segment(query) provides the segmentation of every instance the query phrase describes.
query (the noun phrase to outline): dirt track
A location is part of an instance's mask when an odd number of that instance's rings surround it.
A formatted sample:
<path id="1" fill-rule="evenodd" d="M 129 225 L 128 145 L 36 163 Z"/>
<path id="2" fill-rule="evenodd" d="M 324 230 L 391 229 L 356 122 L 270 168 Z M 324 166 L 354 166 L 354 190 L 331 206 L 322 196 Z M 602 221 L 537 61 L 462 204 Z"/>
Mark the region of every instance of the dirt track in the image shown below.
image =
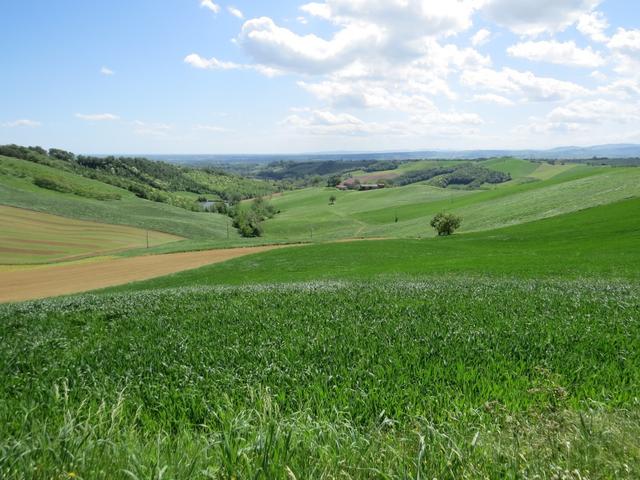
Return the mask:
<path id="1" fill-rule="evenodd" d="M 220 262 L 281 247 L 275 246 L 238 248 L 171 254 L 112 259 L 87 263 L 60 265 L 20 271 L 0 271 L 0 303 L 21 301 L 77 293 L 144 280 Z"/>

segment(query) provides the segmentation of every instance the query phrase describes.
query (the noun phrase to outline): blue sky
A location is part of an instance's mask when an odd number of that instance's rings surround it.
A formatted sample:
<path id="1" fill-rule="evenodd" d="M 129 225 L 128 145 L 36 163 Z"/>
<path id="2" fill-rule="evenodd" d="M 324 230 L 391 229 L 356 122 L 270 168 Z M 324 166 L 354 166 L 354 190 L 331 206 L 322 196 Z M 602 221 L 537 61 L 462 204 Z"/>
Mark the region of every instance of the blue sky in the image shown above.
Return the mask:
<path id="1" fill-rule="evenodd" d="M 329 0 L 307 1 L 137 0 L 102 2 L 23 0 L 2 3 L 3 34 L 0 40 L 0 143 L 36 144 L 87 153 L 282 153 L 349 150 L 408 150 L 442 148 L 532 148 L 640 141 L 640 5 L 628 0 Z"/>

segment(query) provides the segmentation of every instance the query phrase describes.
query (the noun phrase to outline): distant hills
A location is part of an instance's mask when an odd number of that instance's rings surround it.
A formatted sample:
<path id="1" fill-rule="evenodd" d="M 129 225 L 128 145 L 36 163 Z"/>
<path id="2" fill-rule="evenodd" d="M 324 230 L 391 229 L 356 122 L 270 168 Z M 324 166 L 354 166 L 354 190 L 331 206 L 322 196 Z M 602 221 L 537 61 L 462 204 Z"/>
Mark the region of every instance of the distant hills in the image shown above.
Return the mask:
<path id="1" fill-rule="evenodd" d="M 296 162 L 311 161 L 354 160 L 398 160 L 421 159 L 469 159 L 503 157 L 513 157 L 542 160 L 553 159 L 561 159 L 570 160 L 600 158 L 640 158 L 640 144 L 610 144 L 586 147 L 567 146 L 544 150 L 513 150 L 505 149 L 483 150 L 434 150 L 395 152 L 325 152 L 302 154 L 244 154 L 158 155 L 144 155 L 148 158 L 183 164 L 209 164 L 252 163 L 264 164 L 279 161 L 292 161 Z"/>

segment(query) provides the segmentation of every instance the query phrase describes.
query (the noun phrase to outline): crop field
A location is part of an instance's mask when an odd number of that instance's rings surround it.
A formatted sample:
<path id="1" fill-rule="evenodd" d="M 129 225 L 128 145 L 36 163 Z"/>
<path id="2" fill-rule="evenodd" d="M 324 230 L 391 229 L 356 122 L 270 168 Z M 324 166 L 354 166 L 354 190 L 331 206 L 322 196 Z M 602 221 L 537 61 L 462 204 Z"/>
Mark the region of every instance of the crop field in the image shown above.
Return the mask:
<path id="1" fill-rule="evenodd" d="M 88 256 L 103 255 L 111 252 L 146 247 L 148 234 L 149 246 L 157 246 L 182 239 L 173 235 L 129 227 L 82 221 L 16 208 L 0 206 L 0 216 L 2 220 L 2 232 L 0 236 L 0 264 L 35 264 L 67 260 Z"/>
<path id="2" fill-rule="evenodd" d="M 430 219 L 440 211 L 449 211 L 463 216 L 462 232 L 492 229 L 541 219 L 613 202 L 640 195 L 640 168 L 606 168 L 571 166 L 549 166 L 545 164 L 530 173 L 541 177 L 525 177 L 491 189 L 476 191 L 444 189 L 419 184 L 368 192 L 340 192 L 330 189 L 309 189 L 285 193 L 282 197 L 274 198 L 273 204 L 283 212 L 265 223 L 265 239 L 294 241 L 331 240 L 339 238 L 360 237 L 414 238 L 434 235 L 428 225 Z M 510 162 L 505 165 L 524 171 L 524 167 L 519 163 Z M 335 205 L 328 205 L 331 194 L 337 197 Z"/>
<path id="3" fill-rule="evenodd" d="M 45 265 L 34 268 L 17 268 L 13 266 L 5 271 L 0 270 L 0 302 L 13 302 L 71 294 L 169 275 L 187 270 L 218 263 L 244 256 L 262 252 L 279 247 L 273 246 L 235 248 L 143 256 L 135 256 L 127 258 L 109 257 L 97 257 L 84 261 L 67 262 L 57 265 Z"/>
<path id="4" fill-rule="evenodd" d="M 273 251 L 166 277 L 118 287 L 115 291 L 127 291 L 190 286 L 261 284 L 299 282 L 336 279 L 365 281 L 373 279 L 414 278 L 437 276 L 454 278 L 459 275 L 481 277 L 534 279 L 539 278 L 603 278 L 640 281 L 640 199 L 633 199 L 528 223 L 490 231 L 456 235 L 450 238 L 431 238 L 419 240 L 377 240 L 341 243 L 330 243 Z"/>
<path id="5" fill-rule="evenodd" d="M 479 280 L 461 278 L 415 282 L 315 283 L 280 286 L 184 288 L 53 300 L 0 307 L 0 449 L 0 469 L 3 478 L 451 478 L 637 478 L 640 474 L 640 404 L 640 287 L 636 282 Z"/>

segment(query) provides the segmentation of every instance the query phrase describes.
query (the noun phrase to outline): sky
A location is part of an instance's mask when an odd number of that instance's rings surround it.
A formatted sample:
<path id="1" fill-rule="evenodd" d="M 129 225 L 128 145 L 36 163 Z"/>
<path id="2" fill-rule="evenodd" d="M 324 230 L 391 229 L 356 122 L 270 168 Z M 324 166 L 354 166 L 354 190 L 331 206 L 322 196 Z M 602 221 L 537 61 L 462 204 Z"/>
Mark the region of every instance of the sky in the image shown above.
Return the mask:
<path id="1" fill-rule="evenodd" d="M 640 3 L 636 0 L 319 0 L 315 2 L 288 0 L 116 0 L 105 2 L 69 0 L 22 0 L 0 2 L 3 31 L 0 37 L 0 142 L 63 148 L 80 153 L 161 153 L 170 154 L 281 153 L 506 148 L 548 148 L 571 145 L 583 146 L 610 143 L 640 143 Z"/>

